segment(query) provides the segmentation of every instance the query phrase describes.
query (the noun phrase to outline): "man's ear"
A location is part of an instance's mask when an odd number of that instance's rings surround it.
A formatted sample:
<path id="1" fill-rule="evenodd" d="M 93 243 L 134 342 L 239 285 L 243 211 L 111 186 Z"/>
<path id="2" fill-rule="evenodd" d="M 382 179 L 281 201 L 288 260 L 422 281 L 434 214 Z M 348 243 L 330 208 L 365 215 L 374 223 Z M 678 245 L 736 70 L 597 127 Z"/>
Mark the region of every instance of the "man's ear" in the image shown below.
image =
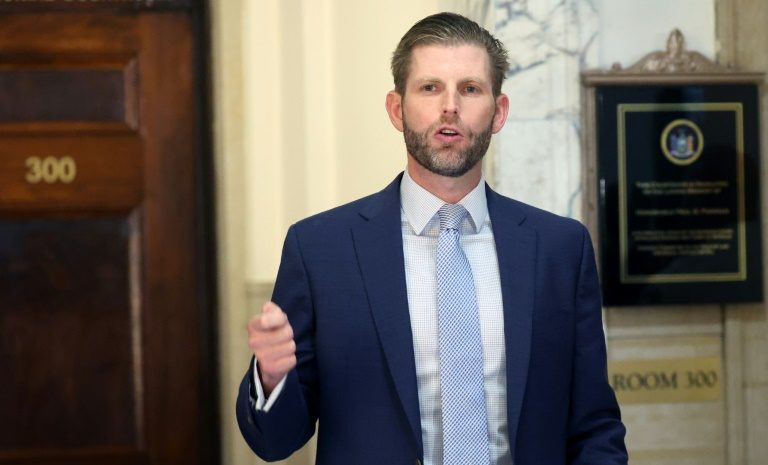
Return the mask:
<path id="1" fill-rule="evenodd" d="M 503 127 L 506 122 L 509 110 L 509 101 L 508 96 L 502 93 L 495 100 L 495 111 L 493 119 L 492 128 L 492 133 L 495 134 L 499 132 Z"/>
<path id="2" fill-rule="evenodd" d="M 393 125 L 398 131 L 403 132 L 404 128 L 403 124 L 402 101 L 402 96 L 394 90 L 387 93 L 385 105 L 389 118 Z"/>

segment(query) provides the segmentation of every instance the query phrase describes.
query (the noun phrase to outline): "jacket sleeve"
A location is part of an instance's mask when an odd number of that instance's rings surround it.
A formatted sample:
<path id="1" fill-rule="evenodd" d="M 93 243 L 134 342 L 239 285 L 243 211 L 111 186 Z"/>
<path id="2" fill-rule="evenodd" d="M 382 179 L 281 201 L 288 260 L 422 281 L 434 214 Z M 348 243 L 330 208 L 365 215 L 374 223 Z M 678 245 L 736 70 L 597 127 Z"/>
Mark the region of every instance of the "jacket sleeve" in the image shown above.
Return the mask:
<path id="1" fill-rule="evenodd" d="M 571 403 L 569 420 L 568 463 L 574 465 L 624 465 L 629 462 L 624 441 L 625 428 L 621 421 L 619 408 L 613 391 L 608 382 L 605 340 L 602 325 L 601 295 L 591 240 L 587 231 L 583 228 L 582 253 L 576 297 L 575 343 L 573 373 L 571 384 Z"/>
<path id="2" fill-rule="evenodd" d="M 240 386 L 236 406 L 236 414 L 241 433 L 254 452 L 261 458 L 268 461 L 282 460 L 304 445 L 314 433 L 317 418 L 316 405 L 316 367 L 314 347 L 314 328 L 313 305 L 309 281 L 301 252 L 297 229 L 293 226 L 289 229 L 285 242 L 272 300 L 279 305 L 287 315 L 293 329 L 296 346 L 297 366 L 289 372 L 283 389 L 269 412 L 257 411 L 252 400 L 256 396 L 253 384 L 253 359 Z"/>

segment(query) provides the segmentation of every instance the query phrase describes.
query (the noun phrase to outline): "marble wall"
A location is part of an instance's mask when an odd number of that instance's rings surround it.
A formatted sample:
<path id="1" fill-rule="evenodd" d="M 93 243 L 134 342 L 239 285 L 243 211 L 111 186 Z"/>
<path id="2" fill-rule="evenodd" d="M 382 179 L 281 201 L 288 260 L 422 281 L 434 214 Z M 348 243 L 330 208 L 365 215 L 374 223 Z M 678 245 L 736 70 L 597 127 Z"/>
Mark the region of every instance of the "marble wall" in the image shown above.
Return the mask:
<path id="1" fill-rule="evenodd" d="M 768 465 L 768 370 L 768 307 L 764 303 L 751 305 L 730 305 L 725 308 L 725 357 L 726 367 L 729 372 L 728 417 L 728 465 Z M 768 30 L 764 26 L 768 21 L 768 3 L 764 0 L 718 0 L 716 4 L 717 12 L 717 38 L 720 45 L 718 53 L 721 62 L 731 64 L 741 69 L 764 72 L 768 71 L 768 55 L 765 48 L 768 43 Z M 762 179 L 766 180 L 766 168 L 768 164 L 768 121 L 765 111 L 768 106 L 768 91 L 764 82 L 761 91 L 761 163 Z M 764 237 L 768 229 L 768 189 L 764 180 L 761 184 L 762 218 L 762 229 Z M 768 263 L 768 249 L 763 242 L 763 266 Z M 764 289 L 768 288 L 768 275 L 764 274 Z"/>
<path id="2" fill-rule="evenodd" d="M 511 66 L 502 90 L 510 96 L 511 106 L 507 124 L 497 138 L 493 170 L 493 180 L 497 189 L 502 193 L 559 214 L 577 218 L 581 218 L 581 203 L 580 107 L 579 72 L 594 62 L 594 42 L 598 33 L 598 13 L 591 1 L 583 0 L 497 0 L 495 11 L 495 32 L 509 49 Z"/>

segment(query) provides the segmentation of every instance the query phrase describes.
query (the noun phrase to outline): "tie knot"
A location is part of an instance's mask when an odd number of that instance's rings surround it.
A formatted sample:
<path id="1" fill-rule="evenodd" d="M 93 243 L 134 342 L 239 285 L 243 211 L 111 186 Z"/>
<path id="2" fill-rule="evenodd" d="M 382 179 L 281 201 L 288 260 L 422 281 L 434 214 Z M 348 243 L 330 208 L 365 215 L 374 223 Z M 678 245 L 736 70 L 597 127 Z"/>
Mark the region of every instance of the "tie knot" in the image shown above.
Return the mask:
<path id="1" fill-rule="evenodd" d="M 463 220 L 468 213 L 466 209 L 460 204 L 444 204 L 438 211 L 439 224 L 440 230 L 453 229 L 459 231 Z"/>

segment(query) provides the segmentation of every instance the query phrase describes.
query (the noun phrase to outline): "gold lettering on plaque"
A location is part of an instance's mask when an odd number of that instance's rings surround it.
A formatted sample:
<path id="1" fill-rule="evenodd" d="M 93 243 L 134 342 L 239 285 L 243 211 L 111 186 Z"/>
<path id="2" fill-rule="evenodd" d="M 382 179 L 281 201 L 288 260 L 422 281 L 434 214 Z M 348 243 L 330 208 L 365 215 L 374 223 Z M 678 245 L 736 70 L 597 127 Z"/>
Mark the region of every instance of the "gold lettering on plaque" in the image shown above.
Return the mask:
<path id="1" fill-rule="evenodd" d="M 622 360 L 609 362 L 609 380 L 621 404 L 642 403 L 665 403 L 718 401 L 721 395 L 721 360 L 717 357 L 703 357 L 701 358 L 645 360 Z"/>
<path id="2" fill-rule="evenodd" d="M 720 195 L 722 191 L 730 186 L 728 181 L 636 181 L 635 186 L 643 195 L 647 196 L 696 195 Z"/>
<path id="3" fill-rule="evenodd" d="M 27 170 L 25 174 L 25 180 L 31 184 L 37 184 L 43 182 L 49 184 L 57 183 L 70 184 L 75 180 L 77 173 L 77 166 L 75 160 L 71 157 L 67 156 L 61 157 L 55 157 L 51 156 L 42 158 L 33 156 L 26 158 L 25 163 Z"/>

